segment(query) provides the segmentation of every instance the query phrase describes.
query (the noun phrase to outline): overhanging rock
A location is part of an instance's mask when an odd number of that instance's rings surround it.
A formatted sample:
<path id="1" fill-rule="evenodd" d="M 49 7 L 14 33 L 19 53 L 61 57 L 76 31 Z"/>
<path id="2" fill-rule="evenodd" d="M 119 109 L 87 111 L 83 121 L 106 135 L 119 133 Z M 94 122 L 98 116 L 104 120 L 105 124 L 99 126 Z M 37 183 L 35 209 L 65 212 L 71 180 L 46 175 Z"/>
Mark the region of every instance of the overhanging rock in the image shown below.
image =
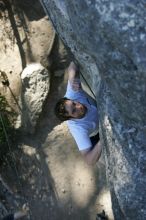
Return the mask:
<path id="1" fill-rule="evenodd" d="M 146 220 L 146 152 L 145 148 L 146 142 L 146 97 L 145 99 L 146 90 L 146 1 L 135 1 L 123 0 L 116 1 L 98 0 L 80 0 L 76 1 L 58 0 L 41 0 L 42 4 L 49 15 L 57 32 L 64 42 L 71 50 L 80 64 L 83 72 L 97 96 L 97 101 L 99 106 L 100 118 L 100 134 L 105 147 L 106 164 L 107 174 L 112 195 L 113 209 L 116 220 Z M 100 91 L 99 88 L 99 81 L 100 83 Z"/>

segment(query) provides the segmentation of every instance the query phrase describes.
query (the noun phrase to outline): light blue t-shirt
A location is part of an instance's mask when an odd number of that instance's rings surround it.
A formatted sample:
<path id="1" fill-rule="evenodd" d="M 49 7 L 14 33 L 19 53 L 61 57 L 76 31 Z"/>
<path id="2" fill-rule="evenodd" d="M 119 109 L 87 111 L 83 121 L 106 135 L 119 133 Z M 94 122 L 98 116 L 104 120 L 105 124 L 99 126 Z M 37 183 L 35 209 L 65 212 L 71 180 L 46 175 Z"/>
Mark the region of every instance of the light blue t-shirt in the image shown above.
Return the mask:
<path id="1" fill-rule="evenodd" d="M 71 119 L 67 121 L 67 124 L 71 133 L 75 140 L 77 144 L 80 151 L 90 149 L 92 146 L 92 144 L 90 140 L 90 135 L 95 131 L 99 132 L 98 131 L 99 127 L 99 120 L 97 106 L 96 108 L 96 103 L 88 94 L 84 92 L 82 88 L 77 91 L 73 90 L 73 89 L 70 82 L 68 80 L 67 90 L 65 96 L 66 97 L 69 99 L 80 102 L 80 103 L 84 104 L 87 108 L 87 112 L 85 116 L 83 118 L 79 119 Z M 78 81 L 79 83 L 81 82 L 79 81 Z"/>

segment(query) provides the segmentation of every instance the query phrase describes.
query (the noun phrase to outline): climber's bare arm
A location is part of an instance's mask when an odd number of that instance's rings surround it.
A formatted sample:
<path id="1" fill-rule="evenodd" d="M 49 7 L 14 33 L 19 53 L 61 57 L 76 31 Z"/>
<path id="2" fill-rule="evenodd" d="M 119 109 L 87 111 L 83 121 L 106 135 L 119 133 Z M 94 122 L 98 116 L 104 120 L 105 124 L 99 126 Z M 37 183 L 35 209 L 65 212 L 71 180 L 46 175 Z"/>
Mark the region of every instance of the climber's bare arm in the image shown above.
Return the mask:
<path id="1" fill-rule="evenodd" d="M 82 154 L 84 159 L 87 163 L 89 165 L 94 165 L 99 159 L 101 155 L 102 149 L 100 141 L 94 146 L 95 147 L 91 150 L 85 150 L 81 151 L 81 155 Z"/>
<path id="2" fill-rule="evenodd" d="M 78 69 L 74 62 L 71 62 L 67 70 L 68 74 L 68 79 L 72 86 L 73 90 L 78 91 L 80 88 L 81 90 L 81 84 L 80 82 Z"/>

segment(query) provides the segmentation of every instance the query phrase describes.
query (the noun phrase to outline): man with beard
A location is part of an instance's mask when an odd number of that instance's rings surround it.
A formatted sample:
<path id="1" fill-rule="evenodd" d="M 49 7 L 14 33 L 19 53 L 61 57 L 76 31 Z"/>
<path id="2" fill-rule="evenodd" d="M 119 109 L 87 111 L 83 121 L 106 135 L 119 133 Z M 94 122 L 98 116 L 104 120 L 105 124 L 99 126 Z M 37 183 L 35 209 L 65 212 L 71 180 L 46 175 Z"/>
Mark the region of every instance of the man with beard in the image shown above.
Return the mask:
<path id="1" fill-rule="evenodd" d="M 67 90 L 65 96 L 58 101 L 55 107 L 55 113 L 58 118 L 62 121 L 67 121 L 67 124 L 71 133 L 75 140 L 78 146 L 79 150 L 83 156 L 86 162 L 90 165 L 92 165 L 96 163 L 100 157 L 102 149 L 100 143 L 98 130 L 99 128 L 99 119 L 98 112 L 95 100 L 88 95 L 82 88 L 80 80 L 77 66 L 72 62 L 71 62 L 67 70 L 68 74 L 68 81 Z"/>

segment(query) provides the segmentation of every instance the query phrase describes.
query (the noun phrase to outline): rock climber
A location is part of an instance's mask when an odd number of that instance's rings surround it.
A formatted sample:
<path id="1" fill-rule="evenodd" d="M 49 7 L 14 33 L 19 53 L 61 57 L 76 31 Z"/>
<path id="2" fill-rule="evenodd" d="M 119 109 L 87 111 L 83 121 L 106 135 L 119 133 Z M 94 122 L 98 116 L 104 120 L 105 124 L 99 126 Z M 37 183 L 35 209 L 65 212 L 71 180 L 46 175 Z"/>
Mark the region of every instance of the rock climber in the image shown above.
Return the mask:
<path id="1" fill-rule="evenodd" d="M 99 160 L 101 153 L 102 150 L 99 138 L 99 131 L 98 133 L 99 125 L 99 117 L 97 108 L 95 100 L 88 95 L 82 88 L 79 76 L 79 72 L 77 66 L 74 62 L 71 62 L 67 70 L 68 74 L 68 83 L 66 93 L 64 97 L 59 100 L 56 104 L 55 109 L 55 113 L 58 118 L 62 121 L 67 121 L 67 124 L 70 131 L 76 142 L 80 152 L 87 163 L 87 164 L 92 165 L 96 163 Z"/>

